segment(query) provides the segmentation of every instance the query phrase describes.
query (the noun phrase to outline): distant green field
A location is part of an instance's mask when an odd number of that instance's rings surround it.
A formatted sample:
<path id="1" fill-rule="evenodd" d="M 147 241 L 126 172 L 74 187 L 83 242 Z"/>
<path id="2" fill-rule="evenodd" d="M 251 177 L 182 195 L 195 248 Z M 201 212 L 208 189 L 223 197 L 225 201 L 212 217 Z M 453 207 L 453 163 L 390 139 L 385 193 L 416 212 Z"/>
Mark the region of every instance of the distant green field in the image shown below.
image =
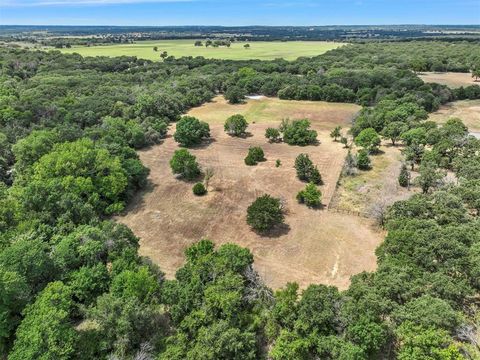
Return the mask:
<path id="1" fill-rule="evenodd" d="M 253 59 L 270 60 L 277 58 L 283 58 L 287 60 L 294 60 L 299 57 L 305 56 L 309 57 L 319 55 L 343 45 L 342 43 L 316 41 L 274 42 L 249 42 L 251 48 L 247 49 L 244 48 L 244 42 L 237 42 L 232 44 L 230 48 L 224 47 L 212 48 L 214 47 L 194 47 L 194 40 L 163 40 L 159 41 L 140 41 L 134 44 L 127 44 L 84 47 L 74 47 L 61 50 L 66 53 L 71 53 L 75 52 L 85 56 L 136 56 L 140 58 L 152 60 L 160 60 L 160 53 L 166 51 L 171 55 L 176 57 L 189 56 L 201 56 L 208 58 L 239 60 Z M 157 53 L 152 49 L 155 46 L 159 47 Z"/>

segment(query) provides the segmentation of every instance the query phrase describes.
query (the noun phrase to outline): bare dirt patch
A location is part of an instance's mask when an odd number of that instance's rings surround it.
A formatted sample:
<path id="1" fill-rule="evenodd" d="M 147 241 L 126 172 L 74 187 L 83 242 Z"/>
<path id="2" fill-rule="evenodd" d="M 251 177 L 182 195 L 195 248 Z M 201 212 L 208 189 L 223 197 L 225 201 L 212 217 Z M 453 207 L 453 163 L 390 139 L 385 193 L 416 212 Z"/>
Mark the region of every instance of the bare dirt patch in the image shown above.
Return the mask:
<path id="1" fill-rule="evenodd" d="M 463 100 L 449 103 L 441 106 L 439 110 L 431 114 L 430 115 L 429 120 L 437 121 L 440 125 L 444 123 L 449 119 L 455 117 L 460 118 L 469 129 L 472 132 L 480 133 L 480 100 Z"/>
<path id="2" fill-rule="evenodd" d="M 128 225 L 141 240 L 140 253 L 149 257 L 165 271 L 168 278 L 172 278 L 184 261 L 184 249 L 201 238 L 209 238 L 217 244 L 232 242 L 249 248 L 254 255 L 256 268 L 268 284 L 274 288 L 278 288 L 294 280 L 304 287 L 311 283 L 320 283 L 336 285 L 343 289 L 348 286 L 350 276 L 365 270 L 370 271 L 376 268 L 375 249 L 382 240 L 384 234 L 377 231 L 369 220 L 356 216 L 331 212 L 326 209 L 314 210 L 297 203 L 294 196 L 306 185 L 297 179 L 293 166 L 295 157 L 300 153 L 307 153 L 318 166 L 325 183 L 321 188 L 323 205 L 327 206 L 331 201 L 346 152 L 340 144 L 332 142 L 319 117 L 312 125 L 319 131 L 320 144 L 316 146 L 299 147 L 282 144 L 269 144 L 264 137 L 265 128 L 279 123 L 256 123 L 249 126 L 250 136 L 246 138 L 236 138 L 226 135 L 221 124 L 211 123 L 211 133 L 215 140 L 206 146 L 191 150 L 203 168 L 212 168 L 215 174 L 210 182 L 209 193 L 203 197 L 195 197 L 192 193 L 192 184 L 176 179 L 171 173 L 169 161 L 173 153 L 178 147 L 170 136 L 163 144 L 138 152 L 144 164 L 150 168 L 150 186 L 134 200 L 124 216 L 117 217 L 119 221 Z M 259 236 L 248 227 L 245 220 L 247 207 L 259 196 L 265 193 L 282 198 L 287 204 L 286 227 L 269 237 Z M 254 167 L 246 166 L 243 161 L 249 146 L 260 146 L 264 149 L 267 160 Z M 326 123 L 332 119 L 327 111 L 322 113 Z M 354 112 L 339 122 L 347 124 Z M 280 167 L 274 167 L 277 158 L 283 163 Z"/>
<path id="3" fill-rule="evenodd" d="M 471 73 L 466 73 L 446 72 L 442 73 L 432 72 L 425 72 L 417 75 L 426 83 L 437 83 L 448 86 L 452 88 L 457 88 L 463 86 L 467 86 L 476 84 L 480 84 L 479 80 L 476 82 L 472 77 Z"/>

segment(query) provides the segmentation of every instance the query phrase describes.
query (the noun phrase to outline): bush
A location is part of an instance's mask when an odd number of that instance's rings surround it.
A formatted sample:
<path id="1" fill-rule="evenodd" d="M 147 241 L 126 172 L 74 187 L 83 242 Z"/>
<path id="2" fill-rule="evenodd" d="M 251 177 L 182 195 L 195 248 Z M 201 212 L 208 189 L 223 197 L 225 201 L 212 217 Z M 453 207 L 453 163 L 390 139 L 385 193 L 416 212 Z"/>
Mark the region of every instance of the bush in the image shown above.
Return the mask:
<path id="1" fill-rule="evenodd" d="M 176 131 L 174 135 L 174 140 L 181 145 L 186 147 L 198 144 L 204 139 L 210 137 L 210 130 L 209 125 L 205 122 L 203 122 L 194 117 L 188 116 L 184 116 L 177 122 Z"/>
<path id="2" fill-rule="evenodd" d="M 275 163 L 275 165 L 277 168 L 281 166 L 281 160 L 279 159 L 277 159 Z"/>
<path id="3" fill-rule="evenodd" d="M 188 180 L 192 180 L 196 178 L 200 175 L 200 168 L 196 160 L 196 157 L 188 152 L 188 150 L 184 149 L 179 149 L 181 150 L 176 150 L 170 162 L 170 166 L 174 174 L 178 174 L 182 177 Z"/>
<path id="4" fill-rule="evenodd" d="M 398 179 L 399 185 L 403 187 L 408 187 L 410 183 L 410 176 L 409 172 L 405 163 L 403 163 L 401 167 L 400 173 Z"/>
<path id="5" fill-rule="evenodd" d="M 257 164 L 258 162 L 265 161 L 264 153 L 262 148 L 258 147 L 250 147 L 249 150 L 247 157 L 244 160 L 246 165 L 252 166 Z"/>
<path id="6" fill-rule="evenodd" d="M 367 128 L 367 129 L 362 130 L 355 139 L 355 144 L 364 148 L 370 152 L 371 153 L 376 152 L 381 142 L 381 140 L 375 129 L 371 128 Z"/>
<path id="7" fill-rule="evenodd" d="M 267 128 L 265 132 L 265 137 L 271 142 L 278 142 L 280 139 L 280 132 L 278 129 L 274 128 Z"/>
<path id="8" fill-rule="evenodd" d="M 224 130 L 230 135 L 236 136 L 240 136 L 245 135 L 246 130 L 248 126 L 248 124 L 244 116 L 239 114 L 237 114 L 229 117 L 226 121 L 224 125 Z"/>
<path id="9" fill-rule="evenodd" d="M 297 200 L 301 203 L 305 203 L 307 206 L 312 207 L 317 207 L 321 205 L 321 194 L 320 190 L 317 189 L 317 186 L 313 183 L 309 183 L 305 188 L 305 189 L 300 191 L 296 196 Z"/>
<path id="10" fill-rule="evenodd" d="M 368 155 L 368 151 L 364 149 L 362 149 L 358 152 L 357 159 L 357 167 L 362 170 L 369 170 L 371 167 L 371 163 L 370 159 Z"/>
<path id="11" fill-rule="evenodd" d="M 199 182 L 193 186 L 192 190 L 194 194 L 194 195 L 201 196 L 206 194 L 207 193 L 207 189 L 205 187 L 203 183 Z"/>
<path id="12" fill-rule="evenodd" d="M 317 167 L 313 165 L 312 162 L 307 154 L 299 154 L 295 161 L 295 168 L 297 172 L 297 176 L 300 180 L 304 181 L 311 182 L 318 185 L 322 184 L 322 179 Z"/>
<path id="13" fill-rule="evenodd" d="M 283 133 L 283 141 L 290 145 L 295 145 L 304 146 L 316 143 L 317 139 L 317 131 L 309 129 L 311 123 L 306 119 L 294 121 L 292 123 L 286 122 L 282 123 Z"/>
<path id="14" fill-rule="evenodd" d="M 283 223 L 284 217 L 279 199 L 271 197 L 270 195 L 264 195 L 259 197 L 248 207 L 247 212 L 247 223 L 254 229 L 258 231 L 266 231 L 271 229 L 275 226 Z"/>

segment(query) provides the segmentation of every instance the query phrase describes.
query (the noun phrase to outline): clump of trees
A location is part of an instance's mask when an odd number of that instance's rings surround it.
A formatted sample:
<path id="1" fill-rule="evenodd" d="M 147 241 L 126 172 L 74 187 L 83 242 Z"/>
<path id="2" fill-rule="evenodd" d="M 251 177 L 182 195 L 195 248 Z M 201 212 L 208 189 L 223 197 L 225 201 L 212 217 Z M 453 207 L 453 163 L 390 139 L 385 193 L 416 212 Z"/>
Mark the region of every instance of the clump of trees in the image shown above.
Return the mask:
<path id="1" fill-rule="evenodd" d="M 176 127 L 176 131 L 174 135 L 174 139 L 182 146 L 188 147 L 200 144 L 204 140 L 210 137 L 210 129 L 208 123 L 201 121 L 194 117 L 190 116 L 184 116 L 177 122 Z"/>
<path id="2" fill-rule="evenodd" d="M 305 204 L 309 207 L 317 207 L 321 205 L 321 192 L 317 187 L 315 183 L 311 182 L 307 184 L 305 188 L 298 193 L 296 197 L 299 202 Z"/>
<path id="3" fill-rule="evenodd" d="M 282 206 L 280 200 L 267 194 L 257 198 L 247 209 L 247 224 L 251 226 L 255 231 L 264 232 L 271 230 L 284 222 L 284 216 Z"/>
<path id="4" fill-rule="evenodd" d="M 257 165 L 258 163 L 266 160 L 265 158 L 263 149 L 260 147 L 250 147 L 248 151 L 248 153 L 244 160 L 245 164 L 250 166 Z"/>
<path id="5" fill-rule="evenodd" d="M 312 183 L 319 185 L 323 184 L 323 182 L 317 166 L 315 166 L 307 154 L 302 153 L 297 156 L 295 160 L 295 164 L 294 166 L 297 172 L 297 176 L 300 180 Z"/>
<path id="6" fill-rule="evenodd" d="M 239 114 L 238 114 L 230 116 L 225 122 L 224 127 L 225 133 L 226 131 L 229 135 L 236 136 L 245 136 L 246 134 L 246 130 L 248 126 L 248 123 L 243 115 Z"/>
<path id="7" fill-rule="evenodd" d="M 374 128 L 368 128 L 363 130 L 356 136 L 354 140 L 356 145 L 362 147 L 370 153 L 374 153 L 378 152 L 378 148 L 381 142 L 381 140 Z"/>
<path id="8" fill-rule="evenodd" d="M 181 149 L 175 151 L 170 161 L 170 166 L 172 170 L 173 174 L 178 175 L 183 178 L 187 180 L 193 180 L 199 177 L 201 172 L 200 167 L 196 160 L 196 157 L 190 153 L 187 149 Z"/>
<path id="9" fill-rule="evenodd" d="M 236 86 L 232 85 L 234 86 L 229 86 L 224 95 L 225 99 L 231 104 L 238 104 L 243 102 L 245 98 L 246 94 L 246 92 L 240 87 Z"/>
<path id="10" fill-rule="evenodd" d="M 289 120 L 283 120 L 280 129 L 283 135 L 283 141 L 290 145 L 295 145 L 304 146 L 313 144 L 317 143 L 317 132 L 310 129 L 310 122 L 306 119 L 301 120 L 295 120 L 290 122 Z"/>

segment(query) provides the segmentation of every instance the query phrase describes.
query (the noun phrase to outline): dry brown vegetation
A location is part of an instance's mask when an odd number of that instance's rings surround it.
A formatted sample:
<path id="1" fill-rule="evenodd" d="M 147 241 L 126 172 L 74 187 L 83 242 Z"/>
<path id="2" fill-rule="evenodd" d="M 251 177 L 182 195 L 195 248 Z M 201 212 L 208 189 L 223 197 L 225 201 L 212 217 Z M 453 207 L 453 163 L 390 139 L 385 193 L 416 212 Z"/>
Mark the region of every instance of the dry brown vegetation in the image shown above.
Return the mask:
<path id="1" fill-rule="evenodd" d="M 350 276 L 364 270 L 374 270 L 376 266 L 374 251 L 383 238 L 383 234 L 372 226 L 372 221 L 358 216 L 333 212 L 327 209 L 333 195 L 346 152 L 341 144 L 333 142 L 329 135 L 329 130 L 336 125 L 348 126 L 358 107 L 352 105 L 318 103 L 317 112 L 309 102 L 289 102 L 289 114 L 304 114 L 308 110 L 314 128 L 319 131 L 320 144 L 316 146 L 300 147 L 279 143 L 269 144 L 263 135 L 267 126 L 277 126 L 283 116 L 265 115 L 258 111 L 258 118 L 267 120 L 248 125 L 249 136 L 245 138 L 231 137 L 224 133 L 222 123 L 228 115 L 224 110 L 220 115 L 216 112 L 219 107 L 233 107 L 232 113 L 239 113 L 240 107 L 251 108 L 263 102 L 265 110 L 271 107 L 267 100 L 250 100 L 247 104 L 234 106 L 224 104 L 219 98 L 215 101 L 193 110 L 189 113 L 210 122 L 213 142 L 191 150 L 204 169 L 213 168 L 214 175 L 209 184 L 209 194 L 200 198 L 192 194 L 192 184 L 175 178 L 169 167 L 169 159 L 178 147 L 171 135 L 175 129 L 170 129 L 170 135 L 163 144 L 139 152 L 142 162 L 151 169 L 149 187 L 135 199 L 125 215 L 117 219 L 128 225 L 141 239 L 140 253 L 148 256 L 166 272 L 167 277 L 172 278 L 176 270 L 184 263 L 184 249 L 201 238 L 209 238 L 218 244 L 232 242 L 249 248 L 254 255 L 256 268 L 268 284 L 274 288 L 280 287 L 291 281 L 297 281 L 302 287 L 312 283 L 332 284 L 344 289 L 348 286 Z M 282 198 L 286 204 L 286 226 L 267 236 L 261 236 L 252 231 L 245 222 L 246 209 L 256 197 L 265 193 Z M 296 155 L 306 152 L 318 166 L 326 185 L 321 186 L 323 209 L 314 210 L 297 203 L 294 196 L 306 185 L 297 179 L 293 166 Z M 250 146 L 260 146 L 264 149 L 267 160 L 252 167 L 246 166 L 243 160 Z M 277 159 L 283 164 L 279 167 L 274 167 Z M 277 99 L 271 99 L 273 104 L 282 103 Z"/>
<path id="2" fill-rule="evenodd" d="M 448 119 L 453 117 L 460 118 L 469 129 L 471 132 L 480 133 L 480 100 L 463 100 L 446 104 L 441 106 L 439 110 L 431 114 L 429 119 L 437 122 L 441 124 L 445 123 Z"/>
<path id="3" fill-rule="evenodd" d="M 401 187 L 398 183 L 398 178 L 403 157 L 401 153 L 402 146 L 392 146 L 389 141 L 383 141 L 379 154 L 371 156 L 372 168 L 367 171 L 359 171 L 357 175 L 353 176 L 344 176 L 339 180 L 339 184 L 331 205 L 332 208 L 341 211 L 356 213 L 369 217 L 374 216 L 375 207 L 389 205 L 396 201 L 408 198 L 412 193 L 408 190 Z"/>
<path id="4" fill-rule="evenodd" d="M 467 73 L 445 72 L 441 73 L 433 72 L 425 72 L 417 74 L 424 82 L 429 83 L 437 83 L 441 84 L 446 85 L 452 88 L 457 88 L 463 86 L 478 84 L 478 82 L 475 82 L 473 77 L 471 73 Z"/>

